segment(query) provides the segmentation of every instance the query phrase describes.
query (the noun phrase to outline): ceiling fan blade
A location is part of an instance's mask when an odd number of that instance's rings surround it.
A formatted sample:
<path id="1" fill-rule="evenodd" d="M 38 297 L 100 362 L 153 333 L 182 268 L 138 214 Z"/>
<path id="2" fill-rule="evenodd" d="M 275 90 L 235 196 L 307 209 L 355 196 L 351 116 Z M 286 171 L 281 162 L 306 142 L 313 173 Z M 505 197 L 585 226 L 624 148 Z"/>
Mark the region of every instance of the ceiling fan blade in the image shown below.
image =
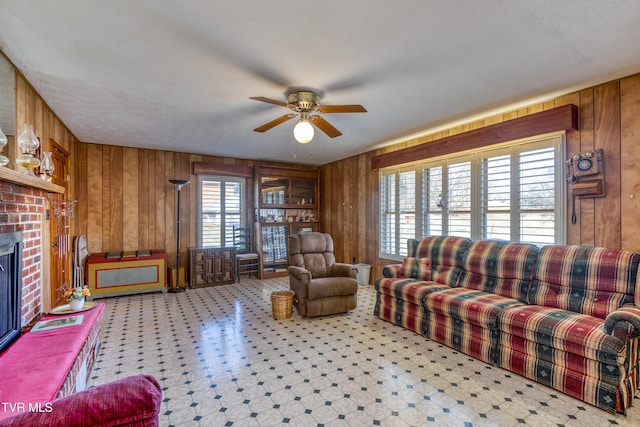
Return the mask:
<path id="1" fill-rule="evenodd" d="M 287 114 L 260 126 L 258 128 L 254 129 L 254 131 L 259 132 L 264 132 L 274 127 L 291 119 L 297 115 L 295 114 Z"/>
<path id="2" fill-rule="evenodd" d="M 310 117 L 311 122 L 331 138 L 334 138 L 343 134 L 322 117 L 317 115 L 314 115 Z"/>
<path id="3" fill-rule="evenodd" d="M 368 112 L 362 105 L 326 105 L 324 106 L 318 106 L 318 111 L 325 113 L 353 113 Z"/>
<path id="4" fill-rule="evenodd" d="M 281 106 L 287 108 L 291 108 L 291 105 L 285 102 L 269 98 L 263 97 L 250 97 L 250 99 L 259 101 L 276 105 Z"/>

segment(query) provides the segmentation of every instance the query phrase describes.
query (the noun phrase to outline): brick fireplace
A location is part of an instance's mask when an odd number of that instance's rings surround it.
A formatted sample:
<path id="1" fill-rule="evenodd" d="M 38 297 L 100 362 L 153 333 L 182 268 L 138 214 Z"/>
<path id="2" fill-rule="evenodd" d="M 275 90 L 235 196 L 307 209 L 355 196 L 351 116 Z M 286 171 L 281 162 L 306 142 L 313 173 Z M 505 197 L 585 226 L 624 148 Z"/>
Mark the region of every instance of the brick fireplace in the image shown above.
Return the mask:
<path id="1" fill-rule="evenodd" d="M 45 210 L 45 202 L 48 194 L 46 190 L 7 181 L 0 181 L 0 233 L 5 233 L 19 231 L 23 231 L 22 278 L 22 326 L 26 325 L 38 316 L 42 309 L 42 276 L 43 272 L 42 259 L 42 239 Z"/>

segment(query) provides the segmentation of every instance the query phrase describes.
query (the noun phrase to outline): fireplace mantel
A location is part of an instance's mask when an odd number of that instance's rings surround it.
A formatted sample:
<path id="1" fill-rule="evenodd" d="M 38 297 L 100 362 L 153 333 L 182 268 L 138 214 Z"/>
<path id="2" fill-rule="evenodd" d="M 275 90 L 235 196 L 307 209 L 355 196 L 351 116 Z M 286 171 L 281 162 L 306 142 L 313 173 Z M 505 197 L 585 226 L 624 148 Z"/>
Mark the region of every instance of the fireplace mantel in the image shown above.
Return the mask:
<path id="1" fill-rule="evenodd" d="M 0 167 L 0 181 L 6 181 L 22 185 L 28 187 L 32 187 L 41 189 L 51 193 L 58 193 L 62 194 L 66 191 L 64 187 L 48 182 L 36 177 L 26 175 L 23 173 L 4 167 Z"/>

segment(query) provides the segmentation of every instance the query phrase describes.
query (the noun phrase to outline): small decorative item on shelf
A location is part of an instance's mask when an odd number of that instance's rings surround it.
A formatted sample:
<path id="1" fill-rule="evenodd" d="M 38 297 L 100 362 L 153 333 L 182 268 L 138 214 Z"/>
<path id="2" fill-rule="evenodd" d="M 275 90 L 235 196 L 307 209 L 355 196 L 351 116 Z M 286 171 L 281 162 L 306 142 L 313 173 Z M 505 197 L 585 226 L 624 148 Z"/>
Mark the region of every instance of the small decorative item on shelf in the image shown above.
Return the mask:
<path id="1" fill-rule="evenodd" d="M 64 297 L 69 304 L 71 310 L 76 311 L 80 311 L 84 306 L 86 296 L 90 296 L 90 292 L 89 287 L 85 286 L 83 287 L 69 288 L 63 287 L 64 293 Z"/>
<path id="2" fill-rule="evenodd" d="M 36 150 L 40 143 L 33 131 L 33 125 L 24 124 L 24 129 L 18 138 L 18 145 L 21 154 L 16 158 L 15 162 L 16 164 L 25 168 L 25 174 L 35 176 L 33 169 L 40 165 L 40 161 L 36 156 L 35 158 Z"/>
<path id="3" fill-rule="evenodd" d="M 41 174 L 40 177 L 47 182 L 51 182 L 53 174 L 55 167 L 52 158 L 52 152 L 48 151 L 42 151 L 42 159 L 40 167 Z"/>
<path id="4" fill-rule="evenodd" d="M 9 159 L 5 156 L 1 154 L 3 149 L 6 145 L 8 141 L 8 140 L 5 134 L 3 133 L 1 127 L 0 129 L 0 166 L 5 166 L 9 163 Z"/>

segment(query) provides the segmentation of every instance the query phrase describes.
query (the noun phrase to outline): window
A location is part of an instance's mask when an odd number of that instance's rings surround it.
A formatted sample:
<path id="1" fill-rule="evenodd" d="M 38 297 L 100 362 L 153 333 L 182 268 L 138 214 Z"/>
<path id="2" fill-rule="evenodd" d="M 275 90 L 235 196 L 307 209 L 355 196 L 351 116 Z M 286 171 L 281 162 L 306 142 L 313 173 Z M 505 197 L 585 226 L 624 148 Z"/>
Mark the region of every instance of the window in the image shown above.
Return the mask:
<path id="1" fill-rule="evenodd" d="M 245 178 L 218 176 L 199 176 L 198 183 L 198 189 L 200 197 L 199 214 L 199 234 L 198 238 L 200 246 L 233 246 L 233 226 L 243 226 L 245 221 Z"/>
<path id="2" fill-rule="evenodd" d="M 565 209 L 563 190 L 563 137 L 559 135 L 515 143 L 432 160 L 420 164 L 380 171 L 380 256 L 390 258 L 407 256 L 407 239 L 431 235 L 452 235 L 480 239 L 499 239 L 544 245 L 563 242 Z"/>
<path id="3" fill-rule="evenodd" d="M 396 246 L 396 217 L 397 206 L 396 193 L 396 173 L 392 173 L 385 175 L 381 175 L 380 184 L 380 251 L 383 253 L 401 253 L 401 249 Z"/>

